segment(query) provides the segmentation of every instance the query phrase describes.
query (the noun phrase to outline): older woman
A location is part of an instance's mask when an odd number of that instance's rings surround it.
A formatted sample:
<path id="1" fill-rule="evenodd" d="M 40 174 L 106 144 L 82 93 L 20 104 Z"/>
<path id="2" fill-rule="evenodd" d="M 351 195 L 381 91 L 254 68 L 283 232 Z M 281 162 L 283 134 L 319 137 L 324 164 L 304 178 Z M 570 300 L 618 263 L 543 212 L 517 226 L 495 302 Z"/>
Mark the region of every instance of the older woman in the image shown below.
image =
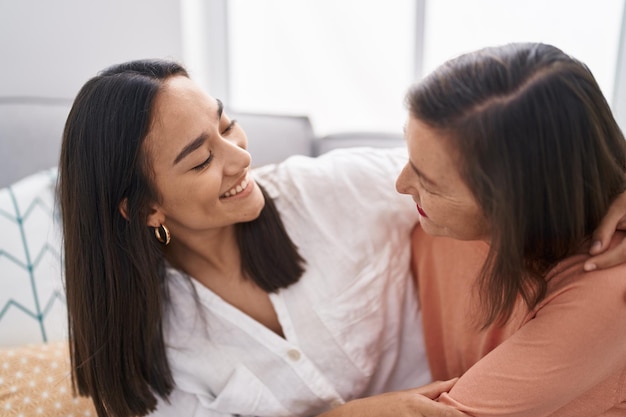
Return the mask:
<path id="1" fill-rule="evenodd" d="M 597 84 L 586 66 L 554 47 L 542 44 L 514 44 L 472 52 L 447 62 L 410 90 L 407 97 L 410 114 L 406 128 L 409 161 L 396 182 L 398 190 L 413 197 L 421 217 L 413 235 L 413 266 L 418 285 L 429 364 L 435 380 L 460 377 L 451 390 L 436 399 L 472 416 L 565 416 L 569 417 L 614 416 L 626 414 L 626 264 L 586 273 L 593 233 L 613 200 L 626 189 L 626 142 Z M 431 415 L 410 396 L 411 391 L 354 401 L 327 415 L 360 415 L 363 409 L 375 415 Z M 619 231 L 607 247 L 618 247 L 626 234 Z M 398 404 L 412 404 L 399 410 L 389 411 Z M 613 213 L 615 224 L 623 214 Z"/>

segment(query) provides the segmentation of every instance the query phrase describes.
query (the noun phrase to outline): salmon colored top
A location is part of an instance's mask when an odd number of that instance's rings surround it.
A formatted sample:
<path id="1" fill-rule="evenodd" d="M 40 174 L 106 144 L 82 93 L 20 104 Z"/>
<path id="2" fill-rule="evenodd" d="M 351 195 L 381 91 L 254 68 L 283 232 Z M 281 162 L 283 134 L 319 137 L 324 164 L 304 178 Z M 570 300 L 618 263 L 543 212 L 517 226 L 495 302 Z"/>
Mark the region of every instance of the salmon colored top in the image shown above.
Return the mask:
<path id="1" fill-rule="evenodd" d="M 452 390 L 438 398 L 440 402 L 449 404 L 472 416 L 512 416 L 529 417 L 552 416 L 582 417 L 603 416 L 626 416 L 626 264 L 602 271 L 583 272 L 583 263 L 587 259 L 586 250 L 563 261 L 549 273 L 547 295 L 531 313 L 523 305 L 518 303 L 511 319 L 503 326 L 492 326 L 480 332 L 475 281 L 488 251 L 488 245 L 483 242 L 464 242 L 448 238 L 428 236 L 418 224 L 413 233 L 413 271 L 418 282 L 427 353 L 434 380 L 443 380 L 462 376 Z M 613 239 L 613 245 L 625 237 L 625 233 L 620 233 Z"/>

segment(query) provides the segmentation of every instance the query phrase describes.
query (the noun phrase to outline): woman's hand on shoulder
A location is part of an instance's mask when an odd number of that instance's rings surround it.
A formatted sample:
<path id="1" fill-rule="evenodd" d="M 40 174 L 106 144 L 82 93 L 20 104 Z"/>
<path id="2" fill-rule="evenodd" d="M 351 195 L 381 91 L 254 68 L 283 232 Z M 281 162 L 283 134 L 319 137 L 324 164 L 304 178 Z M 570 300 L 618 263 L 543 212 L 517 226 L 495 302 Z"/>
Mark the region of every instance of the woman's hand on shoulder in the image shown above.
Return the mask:
<path id="1" fill-rule="evenodd" d="M 449 406 L 434 401 L 441 393 L 449 391 L 459 378 L 447 381 L 437 381 L 418 388 L 388 393 L 352 401 L 318 416 L 319 417 L 442 417 L 466 417 L 467 415 Z"/>
<path id="2" fill-rule="evenodd" d="M 626 231 L 626 190 L 616 198 L 609 208 L 607 213 L 598 227 L 594 232 L 592 239 L 593 244 L 590 250 L 592 257 L 585 262 L 584 269 L 588 271 L 607 268 L 626 262 L 626 238 L 617 246 L 607 251 L 609 243 L 616 230 L 622 230 Z"/>

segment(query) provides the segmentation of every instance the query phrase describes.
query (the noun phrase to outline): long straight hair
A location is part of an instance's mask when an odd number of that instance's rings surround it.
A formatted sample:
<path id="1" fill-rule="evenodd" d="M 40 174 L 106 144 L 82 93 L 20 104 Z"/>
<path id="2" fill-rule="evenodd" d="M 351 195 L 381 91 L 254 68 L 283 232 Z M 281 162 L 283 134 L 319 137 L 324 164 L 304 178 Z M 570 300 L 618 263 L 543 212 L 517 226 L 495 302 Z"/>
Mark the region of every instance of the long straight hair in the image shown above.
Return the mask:
<path id="1" fill-rule="evenodd" d="M 410 90 L 407 97 L 410 114 L 440 132 L 447 143 L 459 156 L 461 173 L 492 226 L 491 245 L 478 285 L 484 311 L 484 326 L 497 322 L 504 323 L 509 319 L 519 295 L 531 310 L 544 297 L 547 289 L 546 275 L 557 263 L 581 248 L 608 209 L 611 202 L 625 188 L 626 142 L 594 77 L 585 65 L 552 46 L 543 44 L 511 44 L 466 54 L 447 62 Z"/>
<path id="2" fill-rule="evenodd" d="M 146 226 L 150 206 L 160 198 L 151 178 L 152 169 L 142 145 L 152 123 L 154 102 L 165 80 L 173 76 L 187 76 L 186 70 L 174 62 L 155 60 L 129 62 L 109 68 L 87 82 L 77 95 L 65 125 L 59 168 L 58 192 L 63 223 L 64 259 L 73 386 L 79 395 L 91 396 L 99 416 L 139 416 L 155 410 L 158 395 L 166 400 L 175 383 L 167 359 L 163 328 L 163 318 L 169 301 L 165 279 L 164 254 L 151 229 Z M 279 215 L 270 198 L 264 192 L 266 204 L 258 219 L 237 226 L 239 247 L 242 252 L 242 267 L 259 286 L 270 293 L 298 281 L 304 270 L 304 262 L 285 230 Z M 126 218 L 120 214 L 121 201 L 126 201 Z M 271 257 L 272 263 L 264 262 Z"/>

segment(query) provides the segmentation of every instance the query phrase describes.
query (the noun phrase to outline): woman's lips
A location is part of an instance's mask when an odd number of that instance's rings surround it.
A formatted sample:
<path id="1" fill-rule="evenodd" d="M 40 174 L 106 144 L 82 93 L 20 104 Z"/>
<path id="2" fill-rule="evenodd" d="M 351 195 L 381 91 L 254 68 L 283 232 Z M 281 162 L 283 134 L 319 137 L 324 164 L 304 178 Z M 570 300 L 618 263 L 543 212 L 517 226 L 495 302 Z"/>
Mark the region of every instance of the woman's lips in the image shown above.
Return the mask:
<path id="1" fill-rule="evenodd" d="M 428 217 L 421 207 L 420 208 L 419 204 L 416 204 L 417 209 L 421 216 L 427 218 L 428 218 Z"/>

